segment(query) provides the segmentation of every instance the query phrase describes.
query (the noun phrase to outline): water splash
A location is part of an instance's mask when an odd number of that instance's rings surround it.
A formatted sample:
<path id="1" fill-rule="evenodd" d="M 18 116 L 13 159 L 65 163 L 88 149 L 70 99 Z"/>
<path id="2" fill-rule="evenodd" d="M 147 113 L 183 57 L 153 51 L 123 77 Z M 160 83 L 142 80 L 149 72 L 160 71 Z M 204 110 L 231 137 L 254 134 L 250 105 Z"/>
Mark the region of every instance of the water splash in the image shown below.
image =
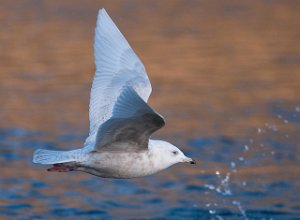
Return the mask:
<path id="1" fill-rule="evenodd" d="M 233 205 L 238 206 L 236 207 L 240 210 L 239 211 L 242 215 L 245 220 L 247 220 L 248 219 L 246 215 L 246 213 L 244 209 L 241 204 L 241 202 L 235 200 L 233 201 L 232 202 Z"/>
<path id="2" fill-rule="evenodd" d="M 233 194 L 231 188 L 230 189 L 231 183 L 231 176 L 234 171 L 236 167 L 236 164 L 233 160 L 231 163 L 231 171 L 226 173 L 226 175 L 222 175 L 220 171 L 215 172 L 220 182 L 216 185 L 210 184 L 205 184 L 204 187 L 206 188 L 230 199 L 232 199 Z M 223 219 L 219 214 L 217 210 L 220 204 L 216 203 L 207 203 L 206 206 L 209 210 L 209 214 L 213 216 L 218 219 Z M 244 219 L 248 219 L 245 211 L 241 204 L 241 202 L 236 200 L 231 200 L 232 205 L 233 205 L 237 207 L 240 214 Z M 246 186 L 246 182 L 244 182 L 244 186 Z"/>
<path id="3" fill-rule="evenodd" d="M 272 122 L 267 122 L 261 127 L 257 127 L 256 133 L 257 134 L 247 140 L 249 142 L 243 145 L 243 150 L 240 154 L 236 156 L 236 160 L 231 160 L 229 164 L 230 170 L 224 175 L 221 171 L 217 170 L 215 173 L 219 182 L 216 184 L 206 184 L 205 186 L 206 188 L 230 199 L 232 205 L 236 206 L 240 214 L 243 219 L 248 219 L 247 214 L 242 204 L 242 202 L 234 198 L 234 193 L 231 188 L 232 188 L 231 177 L 232 175 L 237 173 L 240 165 L 248 163 L 248 160 L 252 160 L 249 157 L 249 150 L 253 147 L 259 147 L 263 150 L 260 154 L 263 158 L 267 157 L 268 144 L 264 143 L 264 137 L 268 135 L 268 131 L 273 132 L 279 132 L 278 125 Z M 212 203 L 207 204 L 209 208 L 209 213 L 216 219 L 218 215 L 217 206 Z M 284 124 L 289 124 L 289 120 L 282 115 L 278 113 L 277 118 Z M 248 181 L 241 181 L 240 187 L 244 188 L 248 187 Z M 273 151 L 269 151 L 269 154 L 276 155 L 276 150 L 271 150 Z M 289 139 L 290 135 L 287 133 L 282 136 Z M 300 107 L 296 108 L 296 112 L 300 111 Z"/>
<path id="4" fill-rule="evenodd" d="M 229 186 L 230 186 L 230 175 L 232 175 L 228 172 L 224 178 L 219 171 L 216 171 L 216 174 L 219 180 L 219 184 L 217 186 L 210 184 L 205 184 L 204 187 L 210 190 L 215 191 L 218 193 L 219 193 L 224 196 L 228 196 L 233 194 L 232 193 Z"/>
<path id="5" fill-rule="evenodd" d="M 221 193 L 226 196 L 231 195 L 232 195 L 232 193 L 230 189 L 230 179 L 231 173 L 228 172 L 225 177 L 223 180 L 222 178 L 221 185 L 222 188 L 218 188 L 220 189 L 220 193 Z"/>

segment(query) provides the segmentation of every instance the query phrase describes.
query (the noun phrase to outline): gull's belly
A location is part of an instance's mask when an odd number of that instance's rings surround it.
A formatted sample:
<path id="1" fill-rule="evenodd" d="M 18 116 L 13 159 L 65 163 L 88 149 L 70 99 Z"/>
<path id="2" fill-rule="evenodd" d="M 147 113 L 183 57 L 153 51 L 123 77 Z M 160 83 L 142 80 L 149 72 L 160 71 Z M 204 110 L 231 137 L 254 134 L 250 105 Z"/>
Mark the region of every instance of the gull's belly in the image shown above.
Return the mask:
<path id="1" fill-rule="evenodd" d="M 98 176 L 108 178 L 131 178 L 144 176 L 152 174 L 159 171 L 164 168 L 157 167 L 153 161 L 151 156 L 147 152 L 131 153 L 133 152 L 128 153 L 112 152 L 107 153 L 106 152 L 102 153 L 93 153 L 87 161 L 83 163 L 81 168 L 77 169 Z"/>

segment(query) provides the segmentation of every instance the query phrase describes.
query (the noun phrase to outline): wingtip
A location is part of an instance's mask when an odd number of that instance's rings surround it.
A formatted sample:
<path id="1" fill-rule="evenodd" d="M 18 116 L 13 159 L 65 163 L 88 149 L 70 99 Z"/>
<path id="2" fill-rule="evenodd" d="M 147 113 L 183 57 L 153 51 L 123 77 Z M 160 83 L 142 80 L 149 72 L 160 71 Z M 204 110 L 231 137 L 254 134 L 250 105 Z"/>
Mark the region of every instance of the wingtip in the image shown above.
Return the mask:
<path id="1" fill-rule="evenodd" d="M 108 15 L 108 14 L 105 9 L 106 8 L 100 8 L 98 12 L 98 16 Z"/>
<path id="2" fill-rule="evenodd" d="M 97 18 L 97 25 L 95 26 L 99 26 L 101 23 L 104 24 L 108 22 L 110 21 L 108 20 L 112 20 L 111 19 L 106 10 L 104 9 L 106 8 L 103 8 L 99 9 L 99 10 Z"/>
<path id="3" fill-rule="evenodd" d="M 104 12 L 102 13 L 106 12 L 105 8 L 100 8 L 99 11 L 99 13 L 101 13 Z"/>

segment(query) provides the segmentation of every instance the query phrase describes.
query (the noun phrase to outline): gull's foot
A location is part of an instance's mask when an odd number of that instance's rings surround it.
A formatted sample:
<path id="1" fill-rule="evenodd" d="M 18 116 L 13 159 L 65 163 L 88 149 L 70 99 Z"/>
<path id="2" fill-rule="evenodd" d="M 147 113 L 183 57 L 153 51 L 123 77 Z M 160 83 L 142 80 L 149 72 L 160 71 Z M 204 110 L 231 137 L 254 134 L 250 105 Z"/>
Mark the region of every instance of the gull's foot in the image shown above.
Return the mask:
<path id="1" fill-rule="evenodd" d="M 53 164 L 53 167 L 52 167 L 46 170 L 51 172 L 53 171 L 60 172 L 67 172 L 75 170 L 78 166 L 77 165 L 73 165 L 61 163 L 57 164 Z"/>

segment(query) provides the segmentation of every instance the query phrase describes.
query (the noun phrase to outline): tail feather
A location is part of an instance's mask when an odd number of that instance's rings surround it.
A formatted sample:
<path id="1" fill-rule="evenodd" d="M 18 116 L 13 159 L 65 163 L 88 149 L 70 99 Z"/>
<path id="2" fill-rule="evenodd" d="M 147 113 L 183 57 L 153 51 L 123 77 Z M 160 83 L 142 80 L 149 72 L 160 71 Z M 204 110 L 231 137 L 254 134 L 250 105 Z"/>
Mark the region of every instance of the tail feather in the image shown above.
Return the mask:
<path id="1" fill-rule="evenodd" d="M 81 154 L 82 149 L 80 149 L 69 151 L 56 151 L 41 149 L 39 149 L 35 151 L 33 157 L 33 163 L 44 164 L 55 164 L 60 163 L 73 162 L 78 160 L 82 154 Z"/>

